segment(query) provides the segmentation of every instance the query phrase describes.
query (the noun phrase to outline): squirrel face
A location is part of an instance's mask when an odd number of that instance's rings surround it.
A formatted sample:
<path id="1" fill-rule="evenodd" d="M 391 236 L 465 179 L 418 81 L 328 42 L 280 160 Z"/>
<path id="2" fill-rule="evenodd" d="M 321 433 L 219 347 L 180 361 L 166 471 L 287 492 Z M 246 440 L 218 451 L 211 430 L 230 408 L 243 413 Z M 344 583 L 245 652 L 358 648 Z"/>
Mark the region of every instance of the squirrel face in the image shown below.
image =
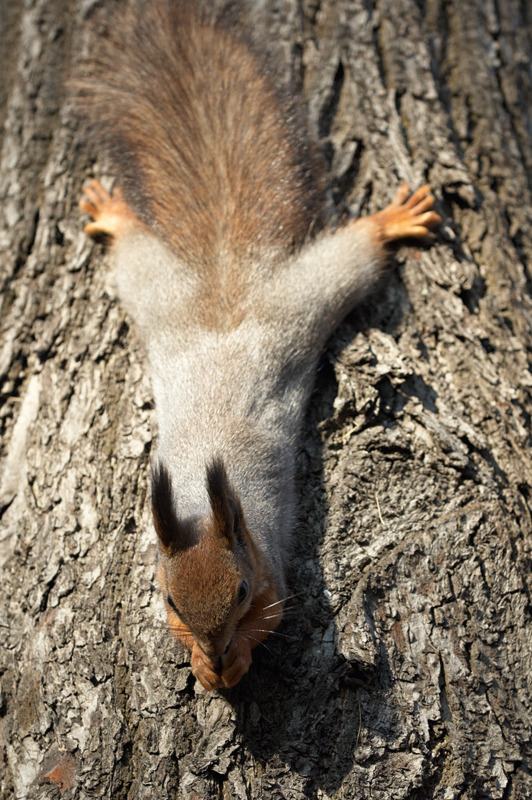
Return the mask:
<path id="1" fill-rule="evenodd" d="M 254 543 L 247 530 L 239 501 L 229 482 L 222 461 L 215 461 L 206 471 L 206 486 L 211 508 L 210 515 L 185 519 L 180 519 L 175 509 L 170 477 L 164 468 L 155 466 L 152 479 L 152 509 L 161 552 L 160 581 L 165 595 L 170 631 L 189 648 L 197 644 L 213 664 L 227 651 L 240 621 L 248 611 L 254 594 L 256 579 L 257 556 Z"/>
<path id="2" fill-rule="evenodd" d="M 163 567 L 166 586 L 166 600 L 170 629 L 174 629 L 180 639 L 183 632 L 181 625 L 185 626 L 206 655 L 214 662 L 222 656 L 229 646 L 240 620 L 249 608 L 253 583 L 253 571 L 244 554 L 239 557 L 229 548 L 220 544 L 219 539 L 207 534 L 198 545 L 179 555 L 168 558 L 163 556 Z"/>

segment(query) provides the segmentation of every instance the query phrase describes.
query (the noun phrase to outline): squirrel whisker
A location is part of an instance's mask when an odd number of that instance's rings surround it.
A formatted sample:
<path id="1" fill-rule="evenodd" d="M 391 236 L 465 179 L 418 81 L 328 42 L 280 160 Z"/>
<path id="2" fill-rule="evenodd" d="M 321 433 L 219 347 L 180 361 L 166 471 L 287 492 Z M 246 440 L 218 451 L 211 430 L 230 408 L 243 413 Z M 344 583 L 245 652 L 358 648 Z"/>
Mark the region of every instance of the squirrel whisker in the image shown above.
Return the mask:
<path id="1" fill-rule="evenodd" d="M 263 620 L 276 619 L 277 617 L 277 615 L 275 613 L 274 615 L 262 616 L 255 618 L 259 621 Z M 293 610 L 291 609 L 293 608 L 289 609 L 287 610 Z"/>
<path id="2" fill-rule="evenodd" d="M 266 633 L 272 636 L 277 636 L 288 639 L 293 640 L 297 638 L 275 630 L 272 631 L 267 629 L 254 628 L 250 630 L 255 633 Z"/>
<path id="3" fill-rule="evenodd" d="M 243 633 L 238 630 L 235 634 L 236 637 L 244 640 L 253 641 L 259 646 L 263 646 L 267 650 L 270 655 L 274 656 L 273 650 L 267 645 L 265 641 L 253 636 L 249 632 Z"/>
<path id="4" fill-rule="evenodd" d="M 285 602 L 296 597 L 298 597 L 307 593 L 306 591 L 302 591 L 288 596 L 274 602 L 268 605 L 264 606 L 263 610 L 267 610 L 275 606 Z"/>

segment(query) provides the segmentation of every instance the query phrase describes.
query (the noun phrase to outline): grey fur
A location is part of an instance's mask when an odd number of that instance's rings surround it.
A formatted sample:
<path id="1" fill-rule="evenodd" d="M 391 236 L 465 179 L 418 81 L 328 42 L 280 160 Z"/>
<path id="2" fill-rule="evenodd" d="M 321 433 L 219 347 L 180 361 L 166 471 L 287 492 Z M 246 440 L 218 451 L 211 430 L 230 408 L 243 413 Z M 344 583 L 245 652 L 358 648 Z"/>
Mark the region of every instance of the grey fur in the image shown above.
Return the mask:
<path id="1" fill-rule="evenodd" d="M 331 233 L 324 233 L 285 262 L 246 268 L 254 276 L 243 305 L 243 318 L 238 326 L 224 331 L 195 324 L 195 308 L 202 303 L 202 281 L 153 234 L 143 228 L 118 241 L 114 249 L 116 277 L 120 298 L 135 321 L 147 350 L 159 423 L 159 442 L 156 459 L 165 465 L 171 476 L 181 517 L 209 514 L 209 503 L 205 480 L 207 465 L 220 456 L 239 496 L 247 524 L 275 575 L 280 577 L 279 591 L 283 596 L 286 555 L 295 515 L 294 469 L 297 438 L 314 377 L 316 364 L 325 342 L 341 318 L 374 286 L 380 271 L 380 248 L 373 244 L 363 223 Z"/>

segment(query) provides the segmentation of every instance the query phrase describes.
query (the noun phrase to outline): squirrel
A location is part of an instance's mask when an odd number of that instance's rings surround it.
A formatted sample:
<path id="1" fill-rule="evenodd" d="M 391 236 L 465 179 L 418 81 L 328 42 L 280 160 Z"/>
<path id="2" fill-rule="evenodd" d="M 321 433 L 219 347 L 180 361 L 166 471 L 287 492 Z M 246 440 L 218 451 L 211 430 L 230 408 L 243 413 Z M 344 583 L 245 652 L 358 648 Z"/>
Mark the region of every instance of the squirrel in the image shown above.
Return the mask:
<path id="1" fill-rule="evenodd" d="M 191 651 L 191 670 L 206 690 L 234 686 L 249 669 L 253 649 L 279 626 L 286 600 L 290 536 L 295 520 L 295 461 L 298 435 L 320 355 L 340 320 L 372 291 L 386 271 L 388 245 L 405 238 L 424 239 L 440 221 L 428 185 L 412 193 L 407 185 L 400 187 L 392 203 L 376 214 L 335 225 L 327 222 L 323 172 L 314 147 L 307 140 L 296 103 L 281 94 L 259 54 L 223 17 L 215 17 L 207 3 L 155 0 L 139 11 L 121 10 L 97 36 L 91 56 L 83 61 L 76 79 L 77 102 L 90 123 L 93 138 L 106 151 L 118 180 L 111 194 L 94 178 L 84 188 L 80 208 L 93 219 L 84 229 L 88 236 L 110 242 L 119 297 L 133 320 L 147 354 L 159 427 L 158 446 L 152 463 L 151 502 L 160 555 L 158 572 L 171 633 Z"/>

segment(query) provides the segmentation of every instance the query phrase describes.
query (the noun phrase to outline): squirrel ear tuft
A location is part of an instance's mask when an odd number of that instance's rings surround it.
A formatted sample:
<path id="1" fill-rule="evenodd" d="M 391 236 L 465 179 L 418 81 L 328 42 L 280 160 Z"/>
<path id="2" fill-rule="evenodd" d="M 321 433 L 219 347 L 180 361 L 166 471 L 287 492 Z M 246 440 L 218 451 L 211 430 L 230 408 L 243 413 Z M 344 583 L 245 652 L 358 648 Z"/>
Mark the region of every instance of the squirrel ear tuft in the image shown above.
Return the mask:
<path id="1" fill-rule="evenodd" d="M 190 526 L 179 520 L 176 512 L 171 477 L 165 466 L 158 462 L 152 466 L 151 489 L 151 499 L 153 519 L 156 532 L 163 548 L 170 552 L 186 549 L 195 543 Z"/>
<path id="2" fill-rule="evenodd" d="M 226 540 L 229 546 L 233 547 L 239 537 L 239 520 L 241 513 L 240 505 L 229 481 L 223 460 L 219 458 L 214 460 L 207 470 L 206 484 L 214 522 L 214 531 Z"/>

